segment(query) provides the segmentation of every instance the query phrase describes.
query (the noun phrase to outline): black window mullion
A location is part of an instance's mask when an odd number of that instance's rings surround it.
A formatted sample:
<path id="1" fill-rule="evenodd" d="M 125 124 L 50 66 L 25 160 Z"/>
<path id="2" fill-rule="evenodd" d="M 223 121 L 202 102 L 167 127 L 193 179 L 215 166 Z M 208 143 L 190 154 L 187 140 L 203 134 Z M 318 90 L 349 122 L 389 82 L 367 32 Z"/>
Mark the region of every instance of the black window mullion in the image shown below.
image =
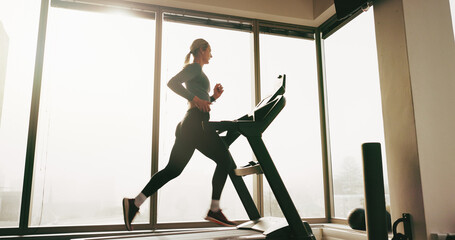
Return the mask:
<path id="1" fill-rule="evenodd" d="M 49 2 L 49 0 L 42 0 L 41 3 L 40 15 L 37 45 L 35 60 L 34 78 L 32 96 L 27 143 L 23 187 L 22 191 L 21 208 L 20 213 L 19 228 L 23 231 L 28 230 L 30 214 L 33 178 L 35 155 L 39 109 L 40 98 L 42 77 L 44 56 L 45 41 L 46 35 Z"/>
<path id="2" fill-rule="evenodd" d="M 297 30 L 293 29 L 288 29 L 280 27 L 262 26 L 259 27 L 259 32 L 261 33 L 277 35 L 285 36 L 290 37 L 306 38 L 307 39 L 314 40 L 314 32 L 310 31 Z"/>

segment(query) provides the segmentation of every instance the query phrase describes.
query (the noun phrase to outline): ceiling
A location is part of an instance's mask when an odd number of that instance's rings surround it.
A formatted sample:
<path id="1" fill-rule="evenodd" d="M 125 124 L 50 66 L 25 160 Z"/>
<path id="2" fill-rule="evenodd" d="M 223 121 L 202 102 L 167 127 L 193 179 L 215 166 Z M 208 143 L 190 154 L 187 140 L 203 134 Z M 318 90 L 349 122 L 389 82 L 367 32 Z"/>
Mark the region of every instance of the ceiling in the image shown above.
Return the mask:
<path id="1" fill-rule="evenodd" d="M 169 7 L 193 10 L 221 14 L 271 21 L 317 27 L 335 14 L 335 8 L 332 0 L 248 0 L 231 0 L 227 1 L 223 0 L 129 0 L 136 2 L 145 3 Z"/>

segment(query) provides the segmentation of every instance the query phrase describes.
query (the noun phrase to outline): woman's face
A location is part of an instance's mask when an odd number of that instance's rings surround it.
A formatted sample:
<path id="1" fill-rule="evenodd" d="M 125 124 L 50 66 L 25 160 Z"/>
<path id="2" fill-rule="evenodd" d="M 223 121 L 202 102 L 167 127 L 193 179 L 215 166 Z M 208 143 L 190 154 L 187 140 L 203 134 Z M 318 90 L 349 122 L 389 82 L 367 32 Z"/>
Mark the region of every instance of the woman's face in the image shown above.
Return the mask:
<path id="1" fill-rule="evenodd" d="M 212 58 L 211 51 L 211 49 L 210 44 L 206 49 L 206 50 L 201 49 L 201 55 L 202 61 L 204 64 L 208 64 L 210 59 Z"/>

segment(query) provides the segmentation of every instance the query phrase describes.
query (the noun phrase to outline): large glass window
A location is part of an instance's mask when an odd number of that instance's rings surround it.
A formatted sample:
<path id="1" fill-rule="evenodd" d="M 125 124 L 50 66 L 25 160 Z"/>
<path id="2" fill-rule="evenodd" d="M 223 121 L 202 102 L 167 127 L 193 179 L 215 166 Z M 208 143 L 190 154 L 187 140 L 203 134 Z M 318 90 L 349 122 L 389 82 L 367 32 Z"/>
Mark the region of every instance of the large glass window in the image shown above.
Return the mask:
<path id="1" fill-rule="evenodd" d="M 167 87 L 167 82 L 183 68 L 184 59 L 189 50 L 194 39 L 203 38 L 210 43 L 213 57 L 208 65 L 204 66 L 203 70 L 211 82 L 211 94 L 215 83 L 221 83 L 224 87 L 224 94 L 211 107 L 211 120 L 231 120 L 236 119 L 249 112 L 252 106 L 252 33 L 225 29 L 207 27 L 164 21 L 163 26 L 163 34 L 161 104 L 159 160 L 159 169 L 164 168 L 168 162 L 170 153 L 175 139 L 175 128 L 182 119 L 188 109 L 187 100 L 173 92 Z M 209 209 L 211 198 L 211 180 L 216 164 L 212 161 L 197 151 L 194 154 L 182 174 L 158 191 L 158 222 L 169 222 L 202 221 Z M 221 206 L 225 214 L 231 219 L 247 219 L 247 215 L 231 182 L 228 179 L 221 198 Z M 246 164 L 252 157 L 252 152 L 246 140 L 241 137 L 230 147 L 231 154 L 238 165 Z M 244 178 L 251 191 L 252 185 L 252 177 L 248 176 Z"/>
<path id="2" fill-rule="evenodd" d="M 34 71 L 40 7 L 40 1 L 28 0 L 19 0 L 15 1 L 0 1 L 0 227 L 18 227 L 24 174 L 25 157 L 26 153 L 30 108 Z"/>
<path id="3" fill-rule="evenodd" d="M 302 218 L 325 217 L 324 208 L 324 196 L 322 162 L 318 91 L 318 83 L 316 63 L 315 42 L 311 40 L 265 34 L 260 34 L 261 94 L 263 98 L 271 94 L 281 82 L 276 78 L 280 75 L 286 74 L 286 106 L 264 133 L 264 141 L 274 162 L 299 213 Z M 264 214 L 271 216 L 282 216 L 279 206 L 266 180 L 264 178 Z"/>
<path id="4" fill-rule="evenodd" d="M 35 169 L 33 185 L 31 226 L 106 224 L 123 224 L 121 201 L 123 197 L 135 197 L 151 174 L 152 104 L 153 96 L 155 23 L 154 19 L 138 18 L 124 14 L 89 12 L 50 7 L 47 32 L 35 160 Z M 149 204 L 145 204 L 137 219 L 137 223 L 149 221 Z"/>
<path id="5" fill-rule="evenodd" d="M 341 218 L 346 218 L 351 210 L 358 207 L 364 207 L 364 197 L 362 159 L 361 145 L 366 142 L 381 142 L 383 153 L 384 173 L 386 173 L 386 166 L 383 124 L 377 57 L 374 26 L 373 12 L 370 8 L 369 12 L 363 13 L 324 41 L 327 79 L 328 117 L 330 137 L 330 146 L 333 177 L 334 217 Z M 386 193 L 388 203 L 388 189 L 386 184 Z M 385 185 L 388 177 L 384 177 Z"/>

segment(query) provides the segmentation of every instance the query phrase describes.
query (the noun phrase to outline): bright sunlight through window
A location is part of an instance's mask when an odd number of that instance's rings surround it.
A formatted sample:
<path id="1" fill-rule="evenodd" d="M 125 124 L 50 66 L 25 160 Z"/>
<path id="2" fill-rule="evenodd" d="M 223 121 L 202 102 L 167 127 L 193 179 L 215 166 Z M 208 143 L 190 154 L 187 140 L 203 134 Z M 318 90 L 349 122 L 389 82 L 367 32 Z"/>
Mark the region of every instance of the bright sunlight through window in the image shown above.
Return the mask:
<path id="1" fill-rule="evenodd" d="M 277 75 L 286 74 L 286 105 L 278 117 L 264 133 L 264 141 L 299 213 L 301 218 L 325 218 L 324 202 L 321 139 L 319 111 L 318 80 L 317 76 L 315 42 L 311 40 L 260 34 L 261 55 L 261 92 L 263 98 L 272 93 L 278 82 Z M 276 200 L 266 180 L 264 178 L 264 210 L 266 216 L 283 216 Z"/>
<path id="2" fill-rule="evenodd" d="M 211 107 L 211 120 L 231 120 L 236 119 L 251 111 L 252 107 L 252 33 L 191 25 L 171 22 L 163 22 L 163 50 L 162 73 L 160 134 L 159 169 L 164 168 L 168 162 L 171 149 L 175 139 L 175 130 L 177 123 L 181 121 L 188 108 L 186 100 L 169 89 L 166 83 L 182 69 L 185 56 L 189 51 L 192 41 L 198 38 L 203 38 L 208 41 L 211 46 L 213 57 L 208 65 L 204 66 L 203 70 L 211 82 L 211 91 L 216 83 L 221 83 L 226 91 Z M 210 206 L 211 196 L 211 181 L 216 164 L 211 160 L 200 153 L 196 151 L 181 175 L 164 186 L 158 193 L 158 222 L 204 221 L 203 220 Z M 223 211 L 231 219 L 248 219 L 246 212 L 232 184 L 228 178 L 220 200 Z M 252 152 L 245 138 L 239 138 L 230 148 L 231 154 L 238 165 L 244 165 L 251 161 Z M 252 176 L 243 178 L 252 192 Z"/>
<path id="3" fill-rule="evenodd" d="M 334 215 L 338 218 L 347 218 L 349 212 L 356 208 L 364 208 L 364 194 L 361 145 L 366 142 L 381 142 L 383 162 L 383 173 L 387 174 L 382 111 L 374 27 L 373 11 L 371 8 L 368 12 L 363 13 L 324 41 L 325 47 L 327 82 L 328 114 L 330 137 L 330 147 L 333 177 Z M 387 203 L 389 202 L 387 180 L 387 176 L 384 176 L 385 191 Z"/>
<path id="4" fill-rule="evenodd" d="M 124 15 L 88 12 L 55 8 L 50 8 L 49 14 L 38 127 L 32 204 L 31 225 L 36 226 L 92 224 L 123 224 L 121 198 L 135 196 L 141 189 L 141 184 L 149 180 L 151 171 L 152 107 L 154 70 L 155 20 Z M 149 204 L 145 204 L 137 222 L 149 222 Z"/>
<path id="5" fill-rule="evenodd" d="M 0 1 L 0 227 L 17 227 L 19 223 L 19 217 L 22 193 L 24 169 L 27 143 L 31 99 L 34 71 L 40 7 L 40 1 L 28 0 L 17 0 L 13 1 Z"/>

